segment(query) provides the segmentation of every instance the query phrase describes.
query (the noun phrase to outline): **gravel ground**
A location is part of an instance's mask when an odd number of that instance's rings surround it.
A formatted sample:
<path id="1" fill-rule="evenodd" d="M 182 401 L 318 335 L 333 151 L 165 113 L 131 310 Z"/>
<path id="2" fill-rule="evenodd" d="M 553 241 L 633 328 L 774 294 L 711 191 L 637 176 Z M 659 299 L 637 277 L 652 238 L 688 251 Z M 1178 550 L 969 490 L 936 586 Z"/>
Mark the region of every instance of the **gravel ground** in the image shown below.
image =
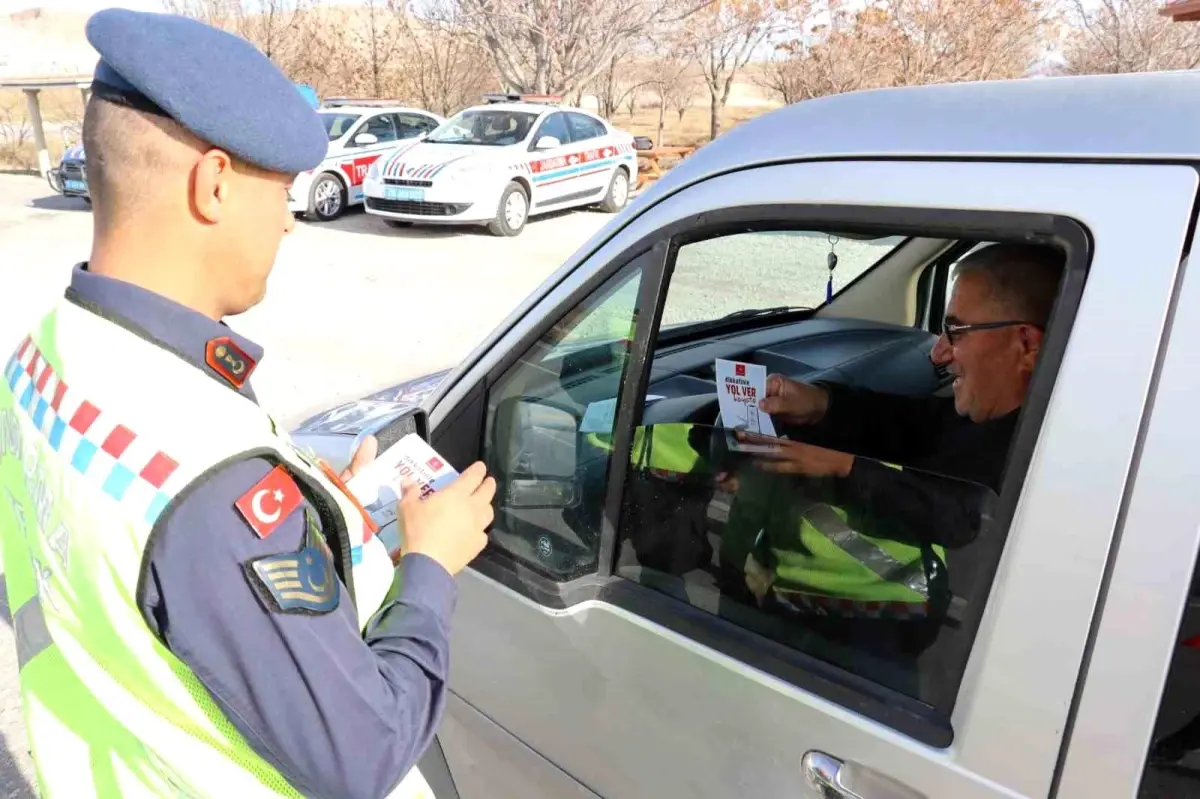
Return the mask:
<path id="1" fill-rule="evenodd" d="M 499 239 L 480 229 L 392 229 L 357 210 L 329 225 L 301 223 L 284 242 L 263 303 L 231 321 L 231 326 L 262 345 L 267 353 L 252 380 L 262 403 L 287 424 L 298 422 L 314 410 L 456 363 L 518 303 L 611 217 L 586 209 L 533 220 L 519 238 Z M 6 353 L 65 288 L 73 265 L 89 256 L 92 215 L 83 201 L 58 197 L 41 178 L 0 174 L 0 340 L 0 351 Z M 0 799 L 31 798 L 34 780 L 20 709 L 11 618 L 0 587 L 0 713 Z"/>

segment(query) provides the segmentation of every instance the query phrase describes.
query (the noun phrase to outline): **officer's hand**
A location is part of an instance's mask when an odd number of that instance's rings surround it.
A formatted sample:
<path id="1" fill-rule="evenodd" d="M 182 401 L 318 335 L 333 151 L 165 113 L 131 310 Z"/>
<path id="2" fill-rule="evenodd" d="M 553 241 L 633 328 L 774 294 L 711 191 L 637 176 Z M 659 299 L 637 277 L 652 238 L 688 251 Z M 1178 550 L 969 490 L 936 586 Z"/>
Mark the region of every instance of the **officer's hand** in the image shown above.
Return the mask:
<path id="1" fill-rule="evenodd" d="M 814 424 L 822 419 L 828 407 L 829 397 L 827 391 L 822 388 L 798 382 L 778 374 L 773 374 L 768 377 L 766 384 L 766 395 L 759 402 L 759 409 L 790 424 Z"/>
<path id="2" fill-rule="evenodd" d="M 378 448 L 378 440 L 372 435 L 368 435 L 362 442 L 352 457 L 350 464 L 339 476 L 342 481 L 348 481 L 377 458 Z"/>
<path id="3" fill-rule="evenodd" d="M 452 484 L 422 500 L 418 491 L 403 486 L 398 507 L 404 532 L 405 554 L 423 554 L 438 562 L 452 575 L 458 574 L 486 546 L 487 538 L 485 531 L 495 518 L 492 503 L 496 490 L 495 479 L 486 476 L 486 467 L 477 461 L 462 473 Z"/>
<path id="4" fill-rule="evenodd" d="M 774 438 L 737 430 L 737 440 L 749 444 L 765 444 L 773 447 L 773 451 L 756 457 L 753 462 L 756 467 L 768 472 L 816 477 L 847 477 L 854 465 L 854 455 L 800 442 Z"/>

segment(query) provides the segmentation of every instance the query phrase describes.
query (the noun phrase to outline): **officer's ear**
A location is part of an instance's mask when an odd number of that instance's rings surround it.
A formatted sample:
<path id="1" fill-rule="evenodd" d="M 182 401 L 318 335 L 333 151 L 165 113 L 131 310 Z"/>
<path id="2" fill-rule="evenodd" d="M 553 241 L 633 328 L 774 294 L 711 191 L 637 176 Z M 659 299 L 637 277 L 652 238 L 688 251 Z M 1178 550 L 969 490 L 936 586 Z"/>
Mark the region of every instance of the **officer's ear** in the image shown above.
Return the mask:
<path id="1" fill-rule="evenodd" d="M 194 169 L 191 184 L 191 206 L 198 219 L 206 223 L 213 224 L 221 221 L 223 208 L 229 199 L 234 171 L 233 158 L 221 149 L 211 149 L 202 154 Z"/>

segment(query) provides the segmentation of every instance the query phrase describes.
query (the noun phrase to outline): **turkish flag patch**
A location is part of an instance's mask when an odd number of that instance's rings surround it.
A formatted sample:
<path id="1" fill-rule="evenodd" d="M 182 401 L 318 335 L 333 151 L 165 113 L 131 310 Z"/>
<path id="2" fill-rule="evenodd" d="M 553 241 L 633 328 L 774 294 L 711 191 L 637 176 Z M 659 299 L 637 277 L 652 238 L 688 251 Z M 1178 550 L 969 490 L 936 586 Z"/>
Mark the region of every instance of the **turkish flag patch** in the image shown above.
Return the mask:
<path id="1" fill-rule="evenodd" d="M 303 497 L 296 483 L 283 466 L 277 466 L 235 502 L 235 507 L 259 538 L 264 539 L 268 536 L 301 504 Z"/>
<path id="2" fill-rule="evenodd" d="M 746 372 L 746 368 L 744 364 L 735 364 L 735 376 L 745 376 Z"/>

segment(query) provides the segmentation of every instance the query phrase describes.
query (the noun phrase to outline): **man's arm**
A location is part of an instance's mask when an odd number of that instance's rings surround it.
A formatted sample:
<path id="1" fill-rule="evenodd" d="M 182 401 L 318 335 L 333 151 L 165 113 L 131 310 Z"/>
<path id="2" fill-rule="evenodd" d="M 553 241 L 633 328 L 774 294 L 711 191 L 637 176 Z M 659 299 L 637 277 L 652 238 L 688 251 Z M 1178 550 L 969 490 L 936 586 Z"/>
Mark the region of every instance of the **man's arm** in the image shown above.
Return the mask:
<path id="1" fill-rule="evenodd" d="M 905 461 L 926 453 L 935 442 L 949 410 L 948 399 L 939 397 L 910 397 L 883 393 L 831 383 L 817 383 L 829 394 L 829 405 L 820 421 L 810 426 L 789 427 L 786 432 L 791 437 L 828 448 L 888 461 Z"/>
<path id="2" fill-rule="evenodd" d="M 307 797 L 376 797 L 384 795 L 407 773 L 432 740 L 444 708 L 449 663 L 449 622 L 456 595 L 455 583 L 447 570 L 426 555 L 407 555 L 398 567 L 403 584 L 396 599 L 377 615 L 365 636 L 360 635 L 356 612 L 343 584 L 336 609 L 320 614 L 282 613 L 265 607 L 241 564 L 259 557 L 298 551 L 305 537 L 304 512 L 298 508 L 265 539 L 259 539 L 234 508 L 234 502 L 271 470 L 272 464 L 256 458 L 226 467 L 186 497 L 164 522 L 147 553 L 150 580 L 139 602 L 157 624 L 159 637 L 194 672 L 248 743 Z"/>
<path id="3" fill-rule="evenodd" d="M 918 545 L 926 543 L 955 548 L 968 545 L 976 539 L 985 523 L 991 519 L 997 496 L 989 487 L 980 484 L 920 470 L 894 468 L 876 461 L 857 456 L 849 474 L 836 480 L 836 503 L 850 510 L 859 520 L 860 532 Z"/>

